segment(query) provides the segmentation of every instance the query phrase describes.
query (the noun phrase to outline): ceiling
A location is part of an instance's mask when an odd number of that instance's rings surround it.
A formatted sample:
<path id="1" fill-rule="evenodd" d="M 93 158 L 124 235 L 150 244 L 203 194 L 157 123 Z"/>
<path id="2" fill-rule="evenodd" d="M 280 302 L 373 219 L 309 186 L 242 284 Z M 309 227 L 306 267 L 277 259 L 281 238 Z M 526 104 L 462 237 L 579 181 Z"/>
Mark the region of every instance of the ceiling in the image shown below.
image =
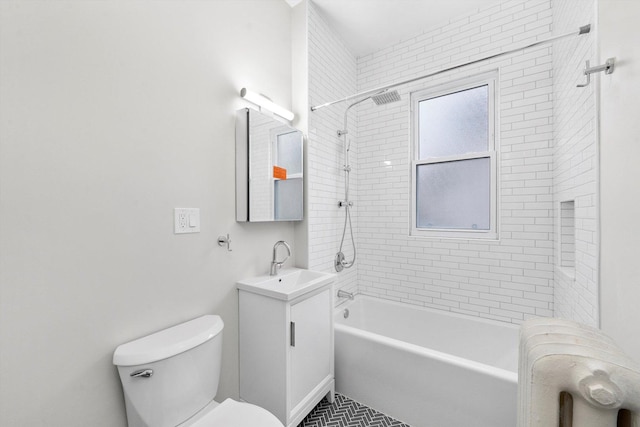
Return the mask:
<path id="1" fill-rule="evenodd" d="M 313 0 L 322 13 L 356 56 L 362 56 L 389 46 L 397 42 L 411 37 L 426 29 L 441 27 L 456 18 L 466 16 L 504 1 L 505 0 Z"/>

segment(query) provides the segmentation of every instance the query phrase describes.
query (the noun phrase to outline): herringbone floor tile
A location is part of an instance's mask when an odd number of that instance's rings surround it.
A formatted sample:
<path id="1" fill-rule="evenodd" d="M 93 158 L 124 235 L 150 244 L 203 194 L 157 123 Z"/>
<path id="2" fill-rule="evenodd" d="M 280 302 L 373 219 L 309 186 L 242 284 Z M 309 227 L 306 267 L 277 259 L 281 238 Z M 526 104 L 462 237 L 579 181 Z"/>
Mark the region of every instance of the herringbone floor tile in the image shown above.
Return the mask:
<path id="1" fill-rule="evenodd" d="M 324 398 L 302 422 L 298 427 L 411 427 L 368 407 L 352 400 L 345 396 L 336 393 L 334 402 L 332 405 Z"/>

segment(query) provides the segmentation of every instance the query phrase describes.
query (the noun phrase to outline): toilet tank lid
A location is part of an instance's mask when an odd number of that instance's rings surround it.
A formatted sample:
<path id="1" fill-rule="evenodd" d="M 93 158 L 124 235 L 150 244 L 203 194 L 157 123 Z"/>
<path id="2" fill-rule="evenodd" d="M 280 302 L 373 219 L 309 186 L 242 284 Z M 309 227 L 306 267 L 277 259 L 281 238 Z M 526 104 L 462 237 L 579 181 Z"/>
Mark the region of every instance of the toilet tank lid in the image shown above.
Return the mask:
<path id="1" fill-rule="evenodd" d="M 225 325 L 218 315 L 206 315 L 118 346 L 113 354 L 113 364 L 119 366 L 133 366 L 162 360 L 187 351 L 209 340 L 219 334 Z"/>

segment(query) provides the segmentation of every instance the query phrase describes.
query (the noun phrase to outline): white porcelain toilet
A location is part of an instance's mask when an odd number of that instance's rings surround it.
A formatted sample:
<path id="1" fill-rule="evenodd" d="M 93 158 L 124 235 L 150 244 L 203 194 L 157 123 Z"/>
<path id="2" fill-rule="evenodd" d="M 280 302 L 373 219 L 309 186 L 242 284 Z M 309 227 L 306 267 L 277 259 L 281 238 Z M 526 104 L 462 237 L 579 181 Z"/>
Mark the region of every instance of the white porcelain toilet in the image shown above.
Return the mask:
<path id="1" fill-rule="evenodd" d="M 114 352 L 113 362 L 117 367 L 123 387 L 129 427 L 283 427 L 282 423 L 267 410 L 251 404 L 227 399 L 221 403 L 214 401 L 220 377 L 223 321 L 218 315 L 206 315 L 119 346 Z"/>

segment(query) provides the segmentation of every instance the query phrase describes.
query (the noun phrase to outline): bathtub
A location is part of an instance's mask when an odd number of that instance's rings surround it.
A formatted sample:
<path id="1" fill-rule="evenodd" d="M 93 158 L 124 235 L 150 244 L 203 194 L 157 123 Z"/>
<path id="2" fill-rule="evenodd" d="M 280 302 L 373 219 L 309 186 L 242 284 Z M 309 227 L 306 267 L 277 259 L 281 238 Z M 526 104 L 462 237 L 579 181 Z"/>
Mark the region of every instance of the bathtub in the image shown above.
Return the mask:
<path id="1" fill-rule="evenodd" d="M 513 325 L 409 305 L 365 296 L 357 296 L 354 300 L 335 309 L 335 369 L 336 391 L 370 407 L 415 427 L 514 427 L 516 423 L 517 395 L 518 338 L 519 328 Z M 345 308 L 349 313 L 348 319 L 343 316 Z"/>

